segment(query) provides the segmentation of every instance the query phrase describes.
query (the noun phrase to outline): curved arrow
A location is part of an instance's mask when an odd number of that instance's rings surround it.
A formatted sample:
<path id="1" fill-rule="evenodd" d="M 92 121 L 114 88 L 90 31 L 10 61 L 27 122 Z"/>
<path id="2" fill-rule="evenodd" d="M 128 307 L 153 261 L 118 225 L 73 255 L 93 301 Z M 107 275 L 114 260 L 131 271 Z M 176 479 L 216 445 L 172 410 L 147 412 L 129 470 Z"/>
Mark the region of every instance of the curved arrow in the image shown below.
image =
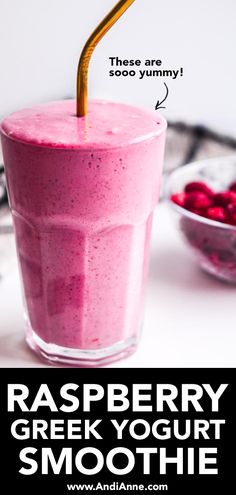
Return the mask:
<path id="1" fill-rule="evenodd" d="M 158 100 L 155 107 L 155 110 L 157 110 L 161 108 L 166 108 L 165 106 L 161 106 L 167 98 L 169 94 L 169 90 L 166 83 L 164 83 L 164 84 L 166 88 L 166 95 L 165 97 L 161 102 Z"/>

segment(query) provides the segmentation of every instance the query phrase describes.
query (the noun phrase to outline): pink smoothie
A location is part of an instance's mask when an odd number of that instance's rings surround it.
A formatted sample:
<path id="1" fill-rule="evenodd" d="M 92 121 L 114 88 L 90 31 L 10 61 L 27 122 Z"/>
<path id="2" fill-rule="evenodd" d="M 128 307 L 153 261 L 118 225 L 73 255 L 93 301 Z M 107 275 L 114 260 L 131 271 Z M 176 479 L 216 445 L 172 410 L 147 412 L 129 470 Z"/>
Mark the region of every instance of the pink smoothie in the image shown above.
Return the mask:
<path id="1" fill-rule="evenodd" d="M 162 167 L 166 122 L 156 113 L 126 105 L 102 101 L 90 102 L 87 118 L 75 117 L 75 102 L 65 100 L 16 112 L 4 120 L 1 127 L 1 133 L 9 196 L 12 209 L 28 324 L 31 332 L 44 343 L 79 350 L 95 350 L 109 348 L 118 343 L 135 342 L 141 325 L 143 306 L 143 296 L 148 260 L 148 250 L 153 211 L 158 199 Z"/>

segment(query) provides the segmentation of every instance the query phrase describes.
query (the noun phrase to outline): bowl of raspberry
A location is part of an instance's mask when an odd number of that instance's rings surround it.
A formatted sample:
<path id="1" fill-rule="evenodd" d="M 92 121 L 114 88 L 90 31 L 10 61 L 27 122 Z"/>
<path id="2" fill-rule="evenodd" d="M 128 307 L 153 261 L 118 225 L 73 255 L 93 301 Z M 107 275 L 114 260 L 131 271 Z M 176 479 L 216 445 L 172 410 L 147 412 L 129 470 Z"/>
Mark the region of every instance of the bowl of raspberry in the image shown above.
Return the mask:
<path id="1" fill-rule="evenodd" d="M 187 243 L 200 267 L 204 270 L 218 278 L 236 284 L 236 156 L 217 158 L 204 160 L 183 166 L 172 173 L 169 178 L 166 187 L 168 201 L 177 219 L 179 229 L 183 239 Z"/>

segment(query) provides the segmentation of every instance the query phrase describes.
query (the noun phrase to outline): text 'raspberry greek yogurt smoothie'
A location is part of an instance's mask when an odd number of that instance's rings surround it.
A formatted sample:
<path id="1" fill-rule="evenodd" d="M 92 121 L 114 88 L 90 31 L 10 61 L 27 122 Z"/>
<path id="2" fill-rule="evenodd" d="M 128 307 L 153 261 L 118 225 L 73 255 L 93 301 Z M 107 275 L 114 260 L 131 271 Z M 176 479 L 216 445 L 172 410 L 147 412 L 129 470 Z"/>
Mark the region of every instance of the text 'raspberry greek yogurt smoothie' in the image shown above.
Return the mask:
<path id="1" fill-rule="evenodd" d="M 149 243 L 153 209 L 158 199 L 163 158 L 166 123 L 164 119 L 153 112 L 121 104 L 102 101 L 90 101 L 88 107 L 82 105 L 82 116 L 78 116 L 81 108 L 81 96 L 75 113 L 76 103 L 72 100 L 55 102 L 14 113 L 2 122 L 1 134 L 9 195 L 13 217 L 23 286 L 27 324 L 27 341 L 37 352 L 50 360 L 72 364 L 99 365 L 127 354 L 136 347 L 142 321 L 144 288 L 147 269 Z"/>

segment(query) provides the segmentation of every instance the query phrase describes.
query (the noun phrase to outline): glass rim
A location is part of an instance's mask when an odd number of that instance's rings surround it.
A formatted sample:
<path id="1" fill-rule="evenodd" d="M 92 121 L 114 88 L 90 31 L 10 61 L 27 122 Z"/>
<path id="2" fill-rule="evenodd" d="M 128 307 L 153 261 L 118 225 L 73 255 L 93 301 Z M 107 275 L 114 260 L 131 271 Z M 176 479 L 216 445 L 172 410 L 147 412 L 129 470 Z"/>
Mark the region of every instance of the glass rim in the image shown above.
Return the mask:
<path id="1" fill-rule="evenodd" d="M 16 143 L 18 143 L 36 148 L 52 150 L 60 150 L 72 152 L 88 152 L 92 146 L 96 145 L 96 152 L 111 151 L 137 145 L 144 142 L 157 138 L 165 133 L 168 125 L 165 117 L 159 112 L 149 108 L 136 105 L 130 105 L 124 102 L 115 101 L 100 99 L 92 99 L 91 102 L 98 102 L 113 103 L 144 111 L 149 118 L 159 119 L 160 121 L 155 131 L 154 131 L 141 135 L 137 138 L 133 138 L 128 141 L 116 145 L 112 145 L 101 143 L 84 143 L 79 145 L 75 144 L 71 144 L 53 143 L 51 146 L 47 143 L 36 143 L 15 137 L 9 134 L 4 128 L 4 123 L 6 119 L 18 111 L 12 113 L 6 116 L 0 123 L 0 135 Z M 69 99 L 59 100 L 54 100 L 38 105 L 41 107 L 46 106 L 50 103 L 53 104 L 58 102 L 74 100 L 70 98 Z M 73 117 L 79 118 L 75 113 Z M 32 108 L 34 108 L 33 104 Z"/>

